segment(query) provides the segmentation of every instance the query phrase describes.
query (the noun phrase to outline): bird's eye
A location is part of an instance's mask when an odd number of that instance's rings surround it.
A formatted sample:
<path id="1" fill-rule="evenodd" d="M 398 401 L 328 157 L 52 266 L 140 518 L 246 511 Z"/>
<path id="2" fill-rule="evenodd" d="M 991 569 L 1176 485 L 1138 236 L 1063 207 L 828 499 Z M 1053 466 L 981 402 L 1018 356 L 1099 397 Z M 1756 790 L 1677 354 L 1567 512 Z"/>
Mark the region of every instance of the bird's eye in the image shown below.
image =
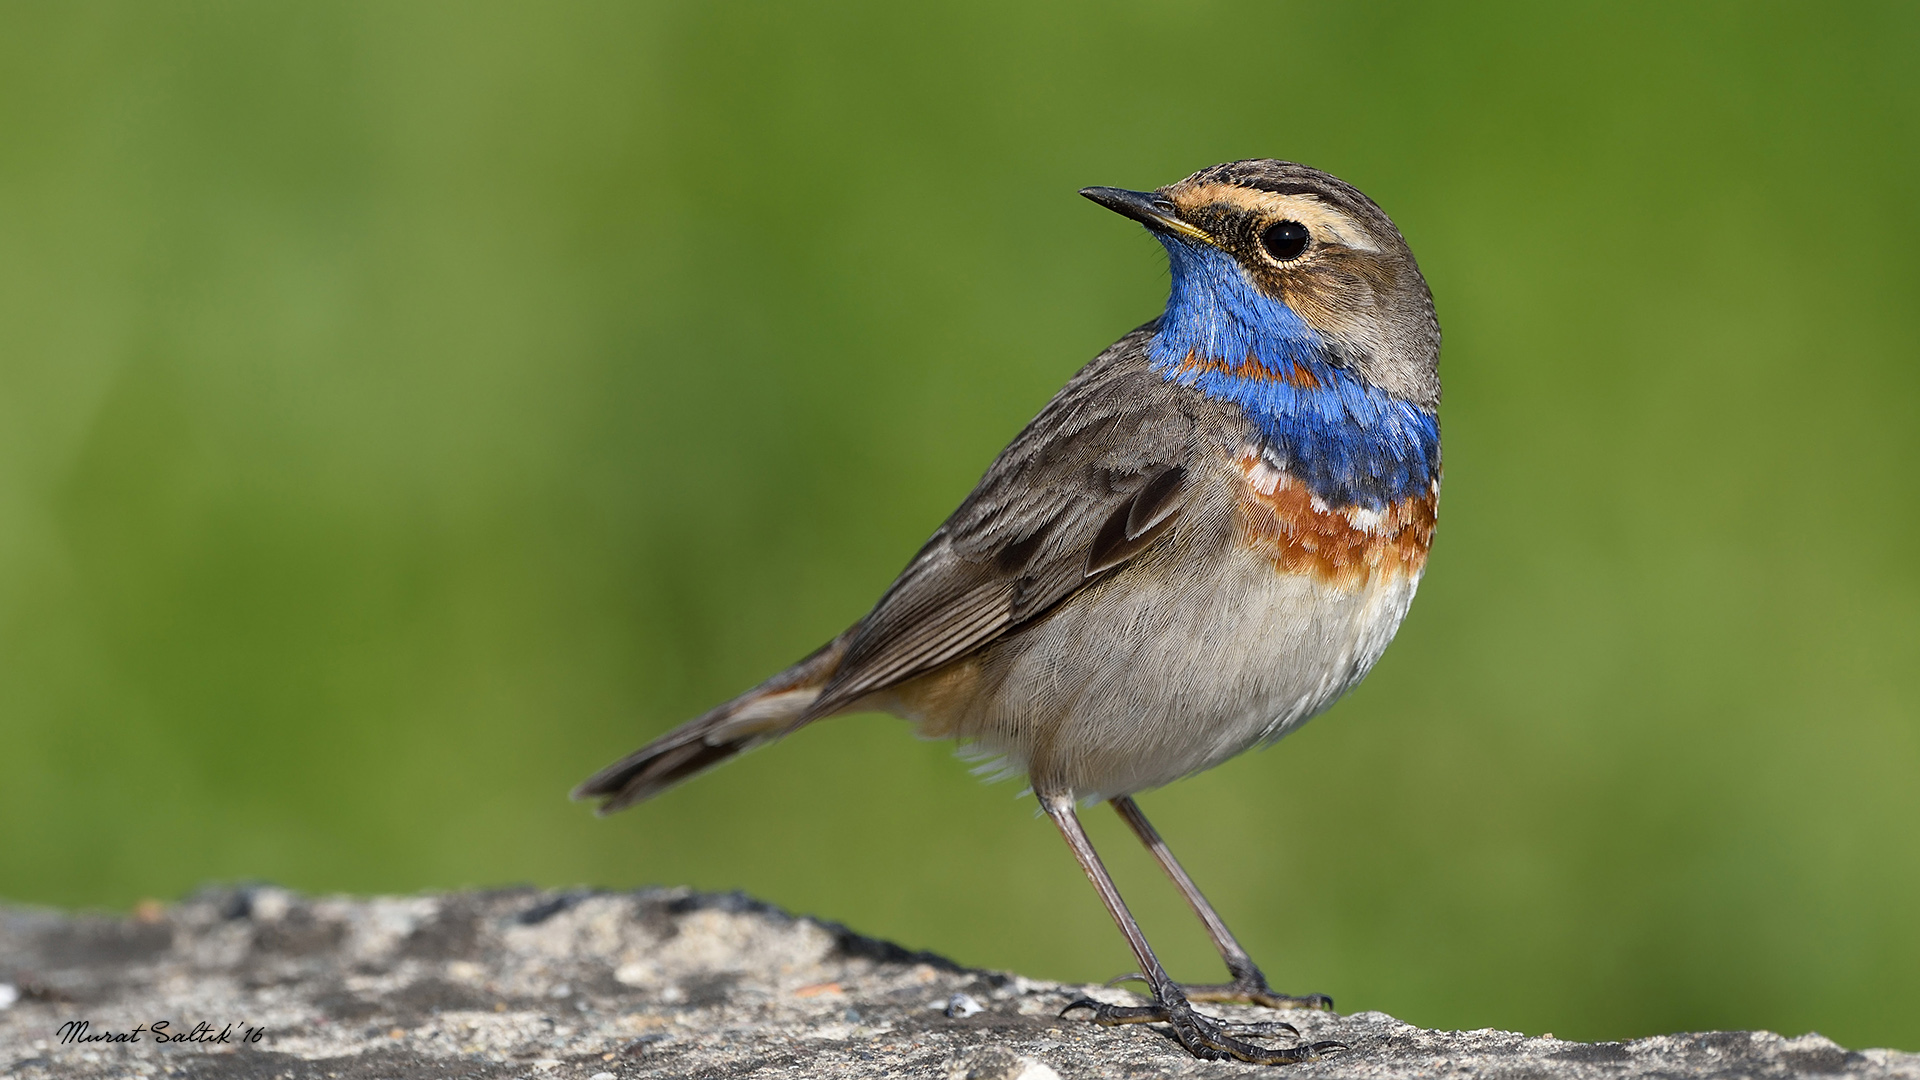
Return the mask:
<path id="1" fill-rule="evenodd" d="M 1260 233 L 1260 241 L 1266 252 L 1277 261 L 1284 262 L 1296 259 L 1302 255 L 1311 239 L 1311 234 L 1307 227 L 1297 221 L 1285 220 L 1269 226 Z"/>

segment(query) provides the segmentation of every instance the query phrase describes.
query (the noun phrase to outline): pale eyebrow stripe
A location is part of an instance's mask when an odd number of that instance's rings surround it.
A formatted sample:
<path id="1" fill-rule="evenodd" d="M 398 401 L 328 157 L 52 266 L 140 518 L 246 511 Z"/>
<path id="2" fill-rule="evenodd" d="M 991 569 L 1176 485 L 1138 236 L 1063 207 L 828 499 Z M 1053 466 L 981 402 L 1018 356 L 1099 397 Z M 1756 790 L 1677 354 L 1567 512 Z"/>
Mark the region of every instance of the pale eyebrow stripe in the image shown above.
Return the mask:
<path id="1" fill-rule="evenodd" d="M 1218 182 L 1198 185 L 1186 191 L 1174 193 L 1175 203 L 1187 205 L 1224 204 L 1248 211 L 1282 214 L 1318 230 L 1340 245 L 1359 251 L 1377 252 L 1382 249 L 1370 239 L 1358 219 L 1316 189 L 1303 189 L 1298 194 L 1282 193 Z"/>

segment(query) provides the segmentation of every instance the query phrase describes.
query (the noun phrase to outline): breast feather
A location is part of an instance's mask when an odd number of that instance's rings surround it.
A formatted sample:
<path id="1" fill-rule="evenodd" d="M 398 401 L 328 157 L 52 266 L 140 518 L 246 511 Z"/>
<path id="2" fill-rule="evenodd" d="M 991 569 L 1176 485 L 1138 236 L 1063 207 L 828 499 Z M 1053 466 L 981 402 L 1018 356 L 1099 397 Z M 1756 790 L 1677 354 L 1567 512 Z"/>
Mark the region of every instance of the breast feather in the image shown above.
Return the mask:
<path id="1" fill-rule="evenodd" d="M 1310 575 L 1326 583 L 1359 589 L 1388 577 L 1417 577 L 1424 569 L 1436 525 L 1439 482 L 1437 476 L 1427 490 L 1377 509 L 1359 504 L 1333 506 L 1318 497 L 1296 477 L 1268 461 L 1256 447 L 1245 447 L 1235 461 L 1243 485 L 1236 509 L 1236 541 L 1264 556 L 1279 573 Z"/>

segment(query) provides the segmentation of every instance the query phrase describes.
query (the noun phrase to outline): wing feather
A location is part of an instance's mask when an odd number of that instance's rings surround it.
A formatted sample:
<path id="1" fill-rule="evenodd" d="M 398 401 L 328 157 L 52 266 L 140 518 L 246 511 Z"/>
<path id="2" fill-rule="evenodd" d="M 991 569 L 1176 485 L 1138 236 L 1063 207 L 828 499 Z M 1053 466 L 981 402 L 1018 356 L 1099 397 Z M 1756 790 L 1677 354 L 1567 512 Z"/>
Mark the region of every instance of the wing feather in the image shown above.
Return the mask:
<path id="1" fill-rule="evenodd" d="M 867 617 L 852 631 L 845 658 L 800 722 L 827 714 L 978 650 L 1130 561 L 1166 533 L 1191 501 L 1198 397 L 1169 384 L 1147 368 L 1145 346 L 1156 326 L 1149 324 L 1107 349 L 1068 383 L 989 468 L 979 485 L 917 555 Z"/>

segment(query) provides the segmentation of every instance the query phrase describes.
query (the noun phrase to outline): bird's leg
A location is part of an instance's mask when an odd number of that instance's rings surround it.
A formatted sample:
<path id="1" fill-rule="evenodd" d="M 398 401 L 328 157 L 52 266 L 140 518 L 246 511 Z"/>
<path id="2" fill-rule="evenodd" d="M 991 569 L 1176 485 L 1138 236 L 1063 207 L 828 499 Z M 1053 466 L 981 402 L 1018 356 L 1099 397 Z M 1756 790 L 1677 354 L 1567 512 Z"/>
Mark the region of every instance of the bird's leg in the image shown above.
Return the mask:
<path id="1" fill-rule="evenodd" d="M 1117 813 L 1128 824 L 1178 888 L 1206 929 L 1228 969 L 1232 981 L 1226 984 L 1188 986 L 1183 989 L 1189 1002 L 1242 1002 L 1276 1009 L 1289 1008 L 1331 1009 L 1332 998 L 1322 994 L 1295 996 L 1278 993 L 1269 987 L 1263 974 L 1177 860 L 1161 837 L 1129 795 L 1109 800 Z"/>
<path id="2" fill-rule="evenodd" d="M 1060 1015 L 1082 1009 L 1090 1011 L 1094 1022 L 1107 1026 L 1134 1023 L 1167 1022 L 1178 1040 L 1194 1056 L 1204 1059 L 1235 1059 L 1258 1064 L 1290 1064 L 1313 1059 L 1325 1050 L 1346 1049 L 1344 1043 L 1322 1042 L 1270 1049 L 1230 1037 L 1228 1030 L 1249 1034 L 1299 1033 L 1288 1024 L 1236 1025 L 1196 1012 L 1181 989 L 1166 973 L 1125 904 L 1079 822 L 1071 793 L 1041 794 L 1040 804 L 1054 821 L 1128 943 L 1153 993 L 1154 1004 L 1143 1006 L 1114 1006 L 1083 997 L 1067 1006 Z"/>

